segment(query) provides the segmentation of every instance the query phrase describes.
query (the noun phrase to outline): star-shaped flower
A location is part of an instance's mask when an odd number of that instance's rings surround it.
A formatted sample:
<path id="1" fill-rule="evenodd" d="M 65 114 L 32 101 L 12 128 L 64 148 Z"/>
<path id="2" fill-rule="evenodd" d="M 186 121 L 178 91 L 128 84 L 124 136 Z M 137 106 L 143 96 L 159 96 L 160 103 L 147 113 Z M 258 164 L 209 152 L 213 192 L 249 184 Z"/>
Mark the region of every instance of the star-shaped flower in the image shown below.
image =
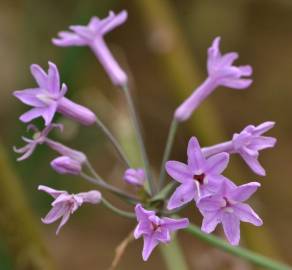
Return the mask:
<path id="1" fill-rule="evenodd" d="M 97 17 L 92 17 L 90 21 L 87 26 L 75 25 L 69 27 L 72 32 L 64 31 L 58 33 L 59 37 L 52 40 L 53 44 L 57 46 L 63 47 L 74 46 L 89 46 L 95 54 L 101 63 L 114 84 L 122 86 L 127 83 L 127 76 L 116 61 L 111 53 L 104 40 L 104 35 L 111 31 L 125 22 L 127 18 L 127 11 L 121 11 L 120 13 L 116 14 L 110 10 L 108 17 L 101 19 Z"/>
<path id="2" fill-rule="evenodd" d="M 275 123 L 273 122 L 264 122 L 256 127 L 252 125 L 250 125 L 243 129 L 239 134 L 237 133 L 234 134 L 232 141 L 234 152 L 239 154 L 251 169 L 256 173 L 262 176 L 266 174 L 264 169 L 261 165 L 258 160 L 259 155 L 259 151 L 269 148 L 271 148 L 275 146 L 277 140 L 275 138 L 261 135 L 274 127 Z"/>
<path id="3" fill-rule="evenodd" d="M 25 104 L 34 107 L 19 117 L 21 121 L 26 123 L 36 118 L 41 117 L 44 119 L 46 127 L 51 123 L 57 111 L 64 115 L 85 125 L 91 125 L 96 121 L 96 117 L 94 113 L 88 109 L 65 98 L 64 96 L 67 91 L 67 86 L 63 83 L 61 86 L 59 72 L 56 65 L 49 61 L 49 68 L 47 73 L 38 65 L 35 64 L 31 65 L 31 72 L 39 87 L 15 91 L 13 92 L 14 96 Z"/>
<path id="4" fill-rule="evenodd" d="M 222 181 L 222 176 L 221 174 L 227 166 L 229 161 L 229 154 L 225 153 L 220 153 L 206 159 L 202 153 L 198 140 L 194 136 L 189 140 L 187 152 L 188 160 L 187 164 L 176 161 L 168 161 L 166 164 L 166 170 L 171 177 L 176 181 L 180 183 L 180 186 L 174 192 L 169 200 L 167 207 L 169 209 L 177 208 L 193 200 L 197 201 L 202 197 L 214 192 L 219 188 Z"/>
<path id="5" fill-rule="evenodd" d="M 218 86 L 223 86 L 235 89 L 244 89 L 248 87 L 252 83 L 252 79 L 246 78 L 252 74 L 252 70 L 251 66 L 247 65 L 241 66 L 234 66 L 233 63 L 238 57 L 238 54 L 234 52 L 227 53 L 222 55 L 219 48 L 220 40 L 220 36 L 214 39 L 211 47 L 208 50 L 208 57 L 207 64 L 208 76 L 206 80 L 176 109 L 174 117 L 179 122 L 187 120 L 198 107 L 212 92 L 218 88 Z"/>
<path id="6" fill-rule="evenodd" d="M 136 217 L 137 217 L 138 224 L 134 232 L 134 237 L 137 239 L 143 236 L 144 244 L 142 254 L 143 260 L 147 261 L 154 248 L 160 243 L 169 243 L 171 240 L 171 232 L 188 227 L 189 223 L 188 218 L 177 219 L 173 219 L 165 217 L 160 218 L 156 215 L 155 211 L 150 211 L 143 208 L 141 204 L 137 204 L 135 208 Z"/>
<path id="7" fill-rule="evenodd" d="M 233 245 L 238 245 L 240 238 L 240 221 L 251 223 L 256 226 L 261 226 L 263 223 L 259 216 L 258 216 L 248 204 L 244 203 L 260 186 L 261 183 L 253 182 L 239 186 L 238 187 L 230 181 L 226 179 L 221 186 L 220 190 L 216 194 L 205 197 L 200 200 L 197 205 L 203 216 L 202 231 L 209 233 L 213 232 L 218 224 L 222 223 L 225 234 L 229 242 Z"/>
<path id="8" fill-rule="evenodd" d="M 56 221 L 61 218 L 61 221 L 57 229 L 56 234 L 58 234 L 61 228 L 66 224 L 70 217 L 70 215 L 74 213 L 83 203 L 87 203 L 96 204 L 101 201 L 101 192 L 94 190 L 82 193 L 74 194 L 70 194 L 66 191 L 62 191 L 53 189 L 45 186 L 40 185 L 37 190 L 43 191 L 49 194 L 55 199 L 52 203 L 52 208 L 45 218 L 41 219 L 43 223 L 48 224 L 54 223 Z"/>

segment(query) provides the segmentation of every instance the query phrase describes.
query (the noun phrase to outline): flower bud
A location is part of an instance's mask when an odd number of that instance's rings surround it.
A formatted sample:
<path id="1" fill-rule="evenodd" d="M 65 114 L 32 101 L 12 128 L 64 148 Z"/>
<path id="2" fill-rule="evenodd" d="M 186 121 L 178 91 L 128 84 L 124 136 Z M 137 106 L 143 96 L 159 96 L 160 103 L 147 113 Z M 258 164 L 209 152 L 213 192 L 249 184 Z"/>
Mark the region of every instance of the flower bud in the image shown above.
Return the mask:
<path id="1" fill-rule="evenodd" d="M 129 184 L 139 186 L 143 186 L 145 181 L 145 173 L 143 169 L 136 169 L 130 168 L 126 170 L 124 174 L 124 180 Z"/>
<path id="2" fill-rule="evenodd" d="M 71 158 L 67 156 L 62 156 L 55 158 L 51 163 L 52 168 L 57 172 L 61 174 L 66 174 L 79 175 L 81 171 L 82 167 L 81 163 L 78 161 Z"/>

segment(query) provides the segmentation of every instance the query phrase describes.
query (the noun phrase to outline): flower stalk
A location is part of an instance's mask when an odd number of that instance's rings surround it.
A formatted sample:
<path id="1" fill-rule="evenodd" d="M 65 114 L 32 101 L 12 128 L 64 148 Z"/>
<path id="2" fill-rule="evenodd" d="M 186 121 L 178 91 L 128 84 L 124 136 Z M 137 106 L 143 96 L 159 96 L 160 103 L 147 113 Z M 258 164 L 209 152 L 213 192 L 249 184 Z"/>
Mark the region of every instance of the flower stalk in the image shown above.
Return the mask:
<path id="1" fill-rule="evenodd" d="M 160 171 L 159 182 L 159 189 L 160 191 L 163 187 L 166 173 L 165 166 L 166 161 L 168 160 L 171 153 L 178 125 L 178 121 L 174 118 L 173 117 L 169 131 L 165 149 L 164 151 L 163 158 Z"/>
<path id="2" fill-rule="evenodd" d="M 254 252 L 240 247 L 231 246 L 225 241 L 213 235 L 206 234 L 201 231 L 196 225 L 190 224 L 188 228 L 185 229 L 185 231 L 195 236 L 199 239 L 207 243 L 212 246 L 224 251 L 228 253 L 244 259 L 258 266 L 263 267 L 266 269 L 275 270 L 292 270 L 292 268 L 289 266 L 276 261 Z"/>
<path id="3" fill-rule="evenodd" d="M 144 164 L 148 182 L 149 183 L 150 191 L 152 195 L 156 193 L 156 187 L 151 175 L 150 168 L 149 160 L 147 154 L 142 136 L 142 134 L 137 115 L 133 101 L 129 89 L 127 85 L 126 85 L 122 87 L 122 88 L 125 94 L 126 100 L 129 108 L 129 112 L 131 116 L 136 135 L 137 140 L 139 145 L 142 157 Z"/>

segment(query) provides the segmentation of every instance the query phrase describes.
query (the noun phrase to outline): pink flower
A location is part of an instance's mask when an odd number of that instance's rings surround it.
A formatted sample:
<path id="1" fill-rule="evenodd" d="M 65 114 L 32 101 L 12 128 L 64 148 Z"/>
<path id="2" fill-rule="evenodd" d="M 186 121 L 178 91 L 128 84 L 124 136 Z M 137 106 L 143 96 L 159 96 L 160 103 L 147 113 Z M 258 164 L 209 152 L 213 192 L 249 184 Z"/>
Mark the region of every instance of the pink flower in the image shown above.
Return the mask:
<path id="1" fill-rule="evenodd" d="M 244 203 L 260 186 L 261 183 L 253 182 L 239 186 L 234 185 L 231 181 L 225 180 L 221 186 L 220 191 L 214 194 L 201 199 L 197 204 L 198 207 L 203 216 L 202 231 L 209 233 L 213 232 L 218 224 L 222 223 L 225 234 L 229 242 L 233 245 L 238 245 L 240 238 L 240 221 L 248 222 L 256 226 L 261 226 L 263 223 L 259 216 L 258 216 L 248 204 Z"/>
<path id="2" fill-rule="evenodd" d="M 208 50 L 208 59 L 207 63 L 208 71 L 208 76 L 206 80 L 193 92 L 191 96 L 184 101 L 175 111 L 175 119 L 180 122 L 182 121 L 186 121 L 191 115 L 206 98 L 219 86 L 223 86 L 235 89 L 244 89 L 248 87 L 252 83 L 251 79 L 244 77 L 252 75 L 252 69 L 250 65 L 242 66 L 234 66 L 233 63 L 238 57 L 237 53 L 233 52 L 221 55 L 219 48 L 220 40 L 220 36 L 214 39 L 211 47 Z"/>
<path id="3" fill-rule="evenodd" d="M 60 86 L 60 76 L 57 67 L 53 62 L 49 62 L 49 69 L 47 74 L 39 65 L 35 64 L 31 65 L 31 72 L 39 87 L 15 91 L 14 91 L 13 95 L 25 104 L 34 107 L 19 117 L 21 121 L 26 123 L 41 116 L 44 120 L 47 127 L 52 121 L 56 112 L 60 113 L 67 117 L 77 121 L 85 125 L 91 125 L 96 121 L 96 117 L 94 113 L 85 107 L 75 103 L 64 97 L 67 91 L 67 87 L 64 83 Z"/>
<path id="4" fill-rule="evenodd" d="M 111 80 L 114 85 L 122 86 L 127 83 L 127 76 L 116 61 L 111 53 L 104 40 L 104 35 L 111 31 L 125 22 L 127 18 L 127 11 L 122 11 L 116 15 L 114 12 L 110 11 L 109 16 L 101 20 L 97 17 L 92 17 L 88 25 L 84 26 L 77 25 L 75 26 L 70 26 L 70 30 L 72 30 L 72 32 L 63 31 L 59 33 L 59 37 L 52 40 L 53 44 L 57 46 L 63 47 L 74 46 L 89 46 L 101 63 Z"/>
<path id="5" fill-rule="evenodd" d="M 177 219 L 173 219 L 165 217 L 159 218 L 154 211 L 145 210 L 141 204 L 137 204 L 135 208 L 136 215 L 138 223 L 137 227 L 135 229 L 134 233 L 134 237 L 137 239 L 143 236 L 144 244 L 142 254 L 143 260 L 147 261 L 153 250 L 159 243 L 169 243 L 171 240 L 171 232 L 188 227 L 189 223 L 188 218 Z"/>
<path id="6" fill-rule="evenodd" d="M 124 174 L 124 180 L 128 183 L 132 185 L 139 186 L 143 186 L 145 182 L 145 173 L 144 169 L 139 168 L 137 169 L 130 168 L 126 170 Z"/>
<path id="7" fill-rule="evenodd" d="M 45 186 L 40 185 L 37 189 L 46 192 L 50 195 L 55 199 L 52 203 L 52 208 L 46 216 L 46 217 L 42 219 L 42 223 L 49 224 L 53 223 L 59 219 L 62 219 L 57 229 L 56 234 L 58 234 L 61 228 L 69 221 L 70 215 L 74 213 L 83 203 L 87 203 L 96 204 L 101 201 L 101 192 L 94 190 L 87 192 L 75 194 L 69 194 L 65 191 L 56 190 Z"/>

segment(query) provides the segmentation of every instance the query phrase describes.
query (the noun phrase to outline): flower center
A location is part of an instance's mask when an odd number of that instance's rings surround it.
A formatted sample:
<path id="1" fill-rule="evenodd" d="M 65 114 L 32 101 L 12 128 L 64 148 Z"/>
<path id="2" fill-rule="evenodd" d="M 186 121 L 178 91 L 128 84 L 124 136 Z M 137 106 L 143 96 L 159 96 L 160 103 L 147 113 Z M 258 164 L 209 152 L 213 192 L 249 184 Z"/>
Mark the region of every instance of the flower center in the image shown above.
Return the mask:
<path id="1" fill-rule="evenodd" d="M 44 103 L 44 104 L 49 105 L 53 102 L 55 101 L 54 97 L 50 95 L 47 91 L 44 91 L 39 94 L 35 96 L 37 97 L 37 98 Z"/>
<path id="2" fill-rule="evenodd" d="M 156 231 L 160 231 L 161 225 L 159 224 L 157 224 L 153 222 L 151 222 L 151 226 L 153 231 L 155 232 Z"/>
<path id="3" fill-rule="evenodd" d="M 205 175 L 203 172 L 202 174 L 194 175 L 193 174 L 193 179 L 199 182 L 199 184 L 202 184 L 200 185 L 204 184 Z"/>

